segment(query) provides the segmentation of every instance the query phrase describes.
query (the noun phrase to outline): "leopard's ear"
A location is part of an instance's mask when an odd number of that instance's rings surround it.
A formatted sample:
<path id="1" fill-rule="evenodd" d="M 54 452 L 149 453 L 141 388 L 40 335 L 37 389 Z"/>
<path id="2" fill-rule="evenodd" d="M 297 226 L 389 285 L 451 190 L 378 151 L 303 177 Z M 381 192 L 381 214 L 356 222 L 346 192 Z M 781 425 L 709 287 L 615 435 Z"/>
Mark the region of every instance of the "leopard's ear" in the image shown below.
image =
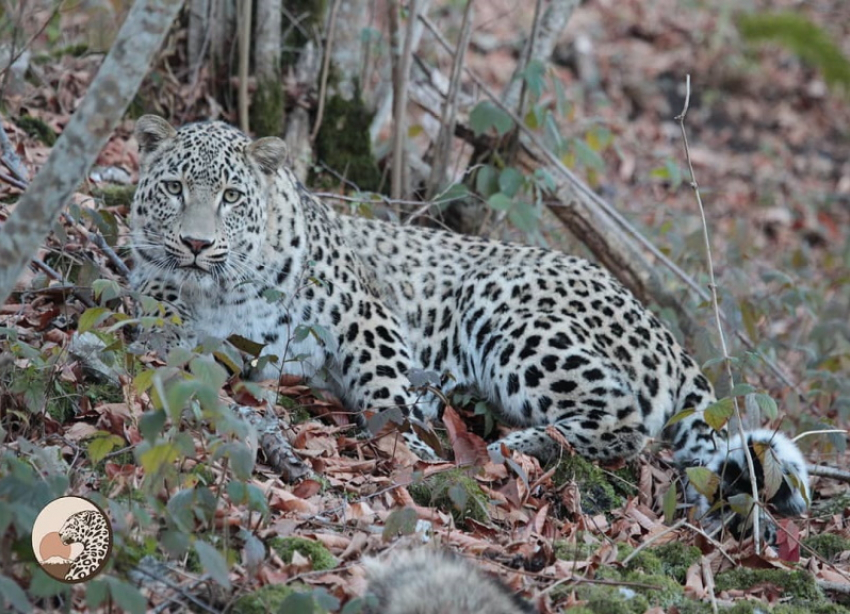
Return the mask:
<path id="1" fill-rule="evenodd" d="M 275 137 L 265 137 L 257 140 L 251 143 L 246 150 L 249 157 L 260 166 L 265 173 L 272 175 L 283 165 L 287 158 L 288 150 L 286 143 L 282 139 Z"/>
<path id="2" fill-rule="evenodd" d="M 173 138 L 177 133 L 175 129 L 164 119 L 155 115 L 144 115 L 137 120 L 134 134 L 139 146 L 141 160 L 143 163 L 149 154 L 157 150 L 162 142 L 167 139 Z"/>

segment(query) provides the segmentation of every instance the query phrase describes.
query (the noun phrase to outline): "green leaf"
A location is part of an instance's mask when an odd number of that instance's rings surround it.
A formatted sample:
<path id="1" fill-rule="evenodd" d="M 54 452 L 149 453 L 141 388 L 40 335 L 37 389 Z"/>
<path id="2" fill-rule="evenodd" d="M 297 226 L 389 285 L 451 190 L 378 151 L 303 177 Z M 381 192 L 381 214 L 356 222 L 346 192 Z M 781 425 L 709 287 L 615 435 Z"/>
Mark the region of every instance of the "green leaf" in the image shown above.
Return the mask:
<path id="1" fill-rule="evenodd" d="M 167 366 L 181 368 L 191 361 L 195 354 L 191 351 L 182 347 L 173 347 L 168 353 L 166 361 Z"/>
<path id="2" fill-rule="evenodd" d="M 741 313 L 743 325 L 750 340 L 754 343 L 758 343 L 758 327 L 759 315 L 755 307 L 750 301 L 744 299 L 740 301 L 739 308 Z"/>
<path id="3" fill-rule="evenodd" d="M 152 385 L 154 376 L 156 372 L 155 369 L 145 369 L 133 378 L 133 386 L 137 393 L 141 394 L 147 391 Z"/>
<path id="4" fill-rule="evenodd" d="M 105 579 L 95 579 L 86 584 L 86 588 L 85 597 L 87 606 L 92 610 L 96 609 L 105 601 L 109 594 L 109 582 Z"/>
<path id="5" fill-rule="evenodd" d="M 23 613 L 32 612 L 32 607 L 26 594 L 15 581 L 3 575 L 0 575 L 0 595 L 3 595 L 3 599 L 7 600 L 15 610 Z"/>
<path id="6" fill-rule="evenodd" d="M 230 460 L 230 465 L 237 479 L 246 480 L 250 479 L 253 471 L 256 457 L 246 445 L 240 442 L 230 442 L 226 447 L 228 456 Z"/>
<path id="7" fill-rule="evenodd" d="M 727 497 L 727 502 L 732 511 L 740 515 L 745 518 L 750 518 L 753 511 L 754 504 L 754 500 L 750 494 L 741 492 Z"/>
<path id="8" fill-rule="evenodd" d="M 448 491 L 448 496 L 457 511 L 463 511 L 466 507 L 469 501 L 469 494 L 463 486 L 459 484 L 453 484 Z"/>
<path id="9" fill-rule="evenodd" d="M 605 170 L 605 164 L 603 159 L 600 154 L 592 149 L 585 140 L 576 138 L 573 142 L 577 158 L 586 167 L 600 172 Z"/>
<path id="10" fill-rule="evenodd" d="M 311 334 L 332 354 L 337 354 L 338 346 L 337 338 L 324 327 L 318 324 L 313 324 L 310 326 Z"/>
<path id="11" fill-rule="evenodd" d="M 781 463 L 777 458 L 772 446 L 766 442 L 753 442 L 753 448 L 758 459 L 761 463 L 764 478 L 763 487 L 764 496 L 768 501 L 772 500 L 784 482 L 784 478 Z"/>
<path id="12" fill-rule="evenodd" d="M 613 139 L 611 131 L 607 128 L 603 126 L 594 126 L 586 135 L 586 140 L 589 147 L 595 151 L 599 152 L 604 150 L 612 143 Z"/>
<path id="13" fill-rule="evenodd" d="M 387 517 L 382 535 L 383 541 L 390 541 L 401 535 L 410 535 L 415 533 L 418 523 L 418 516 L 415 510 L 409 507 L 405 507 L 400 509 L 395 510 Z"/>
<path id="14" fill-rule="evenodd" d="M 198 356 L 190 361 L 190 371 L 202 382 L 218 390 L 222 388 L 228 378 L 227 372 L 221 365 L 217 364 L 213 358 L 208 356 Z"/>
<path id="15" fill-rule="evenodd" d="M 469 116 L 469 124 L 476 136 L 483 134 L 493 128 L 494 128 L 499 136 L 506 134 L 513 126 L 513 121 L 510 116 L 501 109 L 497 107 L 489 100 L 485 100 L 474 107 Z"/>
<path id="16" fill-rule="evenodd" d="M 289 595 L 284 599 L 277 612 L 284 612 L 287 614 L 315 614 L 315 602 L 312 595 L 308 593 L 298 592 Z"/>
<path id="17" fill-rule="evenodd" d="M 508 197 L 513 198 L 522 186 L 524 181 L 523 175 L 516 169 L 512 167 L 508 167 L 501 172 L 498 179 L 499 190 Z"/>
<path id="18" fill-rule="evenodd" d="M 673 415 L 667 422 L 664 426 L 665 429 L 670 426 L 679 422 L 692 415 L 696 412 L 696 409 L 691 407 L 692 408 L 687 408 Z"/>
<path id="19" fill-rule="evenodd" d="M 734 400 L 730 396 L 719 400 L 713 403 L 706 408 L 704 412 L 704 420 L 716 431 L 720 431 L 726 424 L 734 412 Z"/>
<path id="20" fill-rule="evenodd" d="M 446 203 L 457 200 L 460 200 L 469 197 L 470 193 L 469 188 L 462 183 L 454 183 L 450 185 L 442 192 L 435 197 L 435 202 Z"/>
<path id="21" fill-rule="evenodd" d="M 676 514 L 677 504 L 677 482 L 673 480 L 663 498 L 662 506 L 665 522 L 668 526 L 672 524 Z"/>
<path id="22" fill-rule="evenodd" d="M 492 195 L 487 201 L 489 206 L 495 210 L 504 211 L 510 210 L 513 206 L 513 202 L 510 197 L 500 192 Z"/>
<path id="23" fill-rule="evenodd" d="M 731 397 L 736 397 L 745 396 L 754 393 L 756 389 L 751 385 L 747 383 L 737 383 L 733 388 L 729 395 Z"/>
<path id="24" fill-rule="evenodd" d="M 527 233 L 530 233 L 536 230 L 538 226 L 538 212 L 531 204 L 523 201 L 518 201 L 514 207 L 509 211 L 508 218 L 517 228 Z"/>
<path id="25" fill-rule="evenodd" d="M 105 436 L 98 436 L 91 440 L 88 445 L 88 452 L 90 460 L 94 465 L 102 460 L 114 449 L 124 444 L 124 440 L 121 437 L 101 431 Z"/>
<path id="26" fill-rule="evenodd" d="M 539 99 L 543 92 L 545 84 L 545 74 L 546 68 L 543 62 L 537 59 L 532 59 L 520 74 L 521 78 L 525 80 L 528 91 L 531 93 L 534 99 Z"/>
<path id="27" fill-rule="evenodd" d="M 78 323 L 78 333 L 83 333 L 89 331 L 112 315 L 112 311 L 104 307 L 90 307 L 80 317 Z"/>
<path id="28" fill-rule="evenodd" d="M 688 477 L 690 484 L 701 494 L 711 501 L 715 498 L 720 482 L 720 477 L 706 467 L 689 467 L 684 470 Z"/>
<path id="29" fill-rule="evenodd" d="M 166 422 L 167 417 L 165 412 L 160 409 L 145 412 L 139 420 L 139 429 L 144 439 L 152 443 L 156 441 L 156 439 Z"/>
<path id="30" fill-rule="evenodd" d="M 198 539 L 193 546 L 199 557 L 203 569 L 220 585 L 229 590 L 231 586 L 228 573 L 228 567 L 226 561 L 219 551 L 211 545 L 206 542 Z"/>
<path id="31" fill-rule="evenodd" d="M 146 473 L 151 474 L 158 473 L 164 465 L 176 462 L 180 456 L 179 449 L 177 446 L 171 443 L 163 443 L 153 447 L 140 455 L 140 461 Z"/>
<path id="32" fill-rule="evenodd" d="M 112 280 L 104 279 L 98 279 L 92 282 L 92 288 L 94 297 L 102 302 L 105 302 L 116 298 L 121 295 L 121 288 L 118 283 Z"/>
<path id="33" fill-rule="evenodd" d="M 116 605 L 123 610 L 135 614 L 144 614 L 147 610 L 147 599 L 140 593 L 139 589 L 131 584 L 115 578 L 108 577 L 104 579 L 109 585 L 109 591 Z"/>
<path id="34" fill-rule="evenodd" d="M 764 393 L 756 393 L 752 395 L 752 397 L 765 417 L 770 420 L 776 419 L 778 415 L 778 409 L 776 401 L 770 396 Z"/>

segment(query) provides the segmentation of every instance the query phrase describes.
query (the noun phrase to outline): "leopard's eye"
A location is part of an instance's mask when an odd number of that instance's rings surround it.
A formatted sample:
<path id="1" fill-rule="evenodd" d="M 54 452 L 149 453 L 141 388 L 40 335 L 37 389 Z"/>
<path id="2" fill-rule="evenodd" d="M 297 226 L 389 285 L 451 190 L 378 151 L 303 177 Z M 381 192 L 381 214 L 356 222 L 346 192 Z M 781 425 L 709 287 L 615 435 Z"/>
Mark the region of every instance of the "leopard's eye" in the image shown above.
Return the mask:
<path id="1" fill-rule="evenodd" d="M 164 186 L 167 193 L 174 196 L 178 196 L 182 194 L 183 190 L 182 182 L 178 181 L 165 181 Z"/>
<path id="2" fill-rule="evenodd" d="M 243 194 L 238 190 L 231 188 L 229 188 L 224 191 L 223 196 L 223 201 L 229 204 L 232 204 L 240 200 Z"/>

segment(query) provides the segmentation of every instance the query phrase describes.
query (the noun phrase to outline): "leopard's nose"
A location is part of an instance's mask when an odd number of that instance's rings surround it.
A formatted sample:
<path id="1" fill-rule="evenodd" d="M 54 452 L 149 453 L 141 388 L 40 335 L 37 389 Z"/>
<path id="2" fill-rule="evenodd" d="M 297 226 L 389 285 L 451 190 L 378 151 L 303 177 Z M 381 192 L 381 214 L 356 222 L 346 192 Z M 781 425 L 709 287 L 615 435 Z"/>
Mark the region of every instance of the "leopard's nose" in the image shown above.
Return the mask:
<path id="1" fill-rule="evenodd" d="M 213 244 L 213 240 L 195 238 L 181 235 L 180 238 L 183 244 L 187 246 L 194 255 L 198 255 L 205 249 L 209 247 Z"/>

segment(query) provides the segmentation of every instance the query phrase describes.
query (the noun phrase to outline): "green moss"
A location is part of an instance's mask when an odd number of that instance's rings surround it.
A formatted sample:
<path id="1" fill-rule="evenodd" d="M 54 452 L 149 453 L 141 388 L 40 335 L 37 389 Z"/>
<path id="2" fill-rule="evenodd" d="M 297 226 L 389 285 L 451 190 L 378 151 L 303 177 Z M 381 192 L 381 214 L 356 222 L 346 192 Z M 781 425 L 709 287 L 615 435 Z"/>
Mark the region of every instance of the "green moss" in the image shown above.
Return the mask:
<path id="1" fill-rule="evenodd" d="M 359 92 L 353 101 L 347 101 L 338 96 L 331 97 L 327 102 L 321 127 L 316 139 L 316 151 L 317 159 L 341 175 L 364 191 L 376 191 L 380 188 L 381 175 L 371 149 L 371 139 L 369 133 L 369 127 L 372 117 L 359 97 Z M 317 176 L 310 179 L 311 185 L 317 183 Z"/>
<path id="2" fill-rule="evenodd" d="M 125 206 L 129 207 L 132 202 L 136 189 L 136 185 L 113 185 L 107 184 L 96 188 L 92 189 L 91 193 L 94 198 L 101 202 L 104 207 Z"/>
<path id="3" fill-rule="evenodd" d="M 792 605 L 790 604 L 784 604 L 776 606 L 772 611 L 771 609 L 772 614 L 850 614 L 850 610 L 846 607 L 825 601 L 819 602 L 803 602 Z"/>
<path id="4" fill-rule="evenodd" d="M 586 602 L 585 607 L 595 614 L 643 614 L 649 607 L 649 603 L 646 598 L 629 588 L 612 586 L 587 584 L 578 586 L 575 591 L 578 598 Z"/>
<path id="5" fill-rule="evenodd" d="M 316 541 L 298 537 L 289 537 L 285 538 L 277 537 L 270 540 L 269 546 L 276 551 L 281 558 L 287 563 L 292 563 L 293 555 L 296 551 L 310 560 L 315 571 L 320 571 L 334 568 L 337 564 L 337 561 L 324 545 Z"/>
<path id="6" fill-rule="evenodd" d="M 621 506 L 624 502 L 623 497 L 635 494 L 633 474 L 627 470 L 619 470 L 613 474 L 604 470 L 597 465 L 577 455 L 564 458 L 559 462 L 555 473 L 552 478 L 555 485 L 559 487 L 571 481 L 576 481 L 581 495 L 581 502 L 583 511 L 591 515 L 608 511 Z"/>
<path id="7" fill-rule="evenodd" d="M 23 115 L 14 119 L 15 124 L 24 131 L 31 137 L 37 139 L 47 146 L 53 146 L 57 138 L 56 133 L 43 121 L 29 115 Z"/>
<path id="8" fill-rule="evenodd" d="M 230 611 L 234 614 L 265 614 L 279 611 L 283 602 L 287 597 L 295 592 L 294 589 L 284 585 L 276 584 L 269 584 L 238 598 L 234 603 Z"/>
<path id="9" fill-rule="evenodd" d="M 295 66 L 300 56 L 300 51 L 308 41 L 309 33 L 323 28 L 325 17 L 327 13 L 327 0 L 288 0 L 286 6 L 288 15 L 292 15 L 294 20 L 297 20 L 297 27 L 285 16 L 282 22 L 282 31 L 288 35 L 282 43 L 282 52 L 281 56 L 282 66 Z"/>
<path id="10" fill-rule="evenodd" d="M 783 588 L 786 596 L 800 600 L 817 601 L 822 599 L 822 595 L 812 575 L 801 570 L 788 571 L 776 569 L 753 569 L 740 567 L 719 573 L 715 579 L 716 588 L 718 592 L 736 589 L 746 590 L 758 584 L 767 583 Z"/>
<path id="11" fill-rule="evenodd" d="M 653 553 L 661 563 L 661 573 L 671 577 L 681 584 L 685 583 L 687 569 L 692 565 L 698 562 L 702 555 L 701 551 L 696 546 L 688 546 L 678 542 L 671 542 L 652 549 Z"/>
<path id="12" fill-rule="evenodd" d="M 835 534 L 823 533 L 825 534 L 816 535 L 805 538 L 802 543 L 805 547 L 809 548 L 828 561 L 835 559 L 838 555 L 846 551 L 850 550 L 850 540 Z"/>
<path id="13" fill-rule="evenodd" d="M 462 469 L 455 469 L 448 471 L 437 473 L 409 486 L 408 490 L 416 503 L 423 506 L 432 507 L 451 513 L 456 523 L 462 525 L 466 519 L 470 518 L 482 523 L 490 520 L 487 511 L 488 499 L 476 480 L 469 475 L 468 470 Z"/>
<path id="14" fill-rule="evenodd" d="M 280 81 L 270 80 L 263 80 L 258 83 L 256 91 L 252 98 L 250 110 L 251 116 L 250 122 L 253 130 L 258 136 L 279 136 L 283 135 L 284 115 L 284 92 Z"/>
<path id="15" fill-rule="evenodd" d="M 563 560 L 573 561 L 578 560 L 583 560 L 589 557 L 599 547 L 598 543 L 589 544 L 576 541 L 576 542 L 563 540 L 559 540 L 554 543 L 553 548 L 556 558 Z"/>

